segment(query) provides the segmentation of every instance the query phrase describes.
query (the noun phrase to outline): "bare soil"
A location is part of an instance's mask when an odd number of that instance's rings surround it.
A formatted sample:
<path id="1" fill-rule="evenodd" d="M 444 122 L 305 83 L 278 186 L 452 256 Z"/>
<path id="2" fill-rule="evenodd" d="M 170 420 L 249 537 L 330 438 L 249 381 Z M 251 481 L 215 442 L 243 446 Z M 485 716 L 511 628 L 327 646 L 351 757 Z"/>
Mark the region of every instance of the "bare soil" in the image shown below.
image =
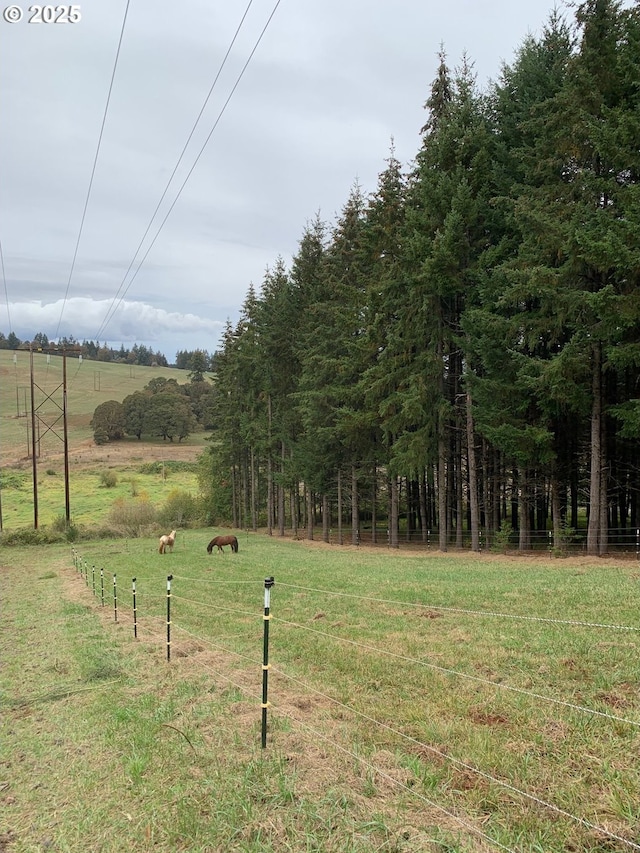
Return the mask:
<path id="1" fill-rule="evenodd" d="M 90 438 L 69 448 L 69 464 L 79 467 L 93 467 L 97 466 L 126 467 L 135 462 L 173 461 L 186 462 L 193 462 L 203 450 L 202 444 L 170 442 L 141 442 L 127 440 L 98 445 Z M 11 453 L 12 448 L 6 448 L 6 453 L 3 453 L 2 467 L 23 468 L 31 465 L 31 460 L 23 454 Z M 64 457 L 62 446 L 59 452 L 48 451 L 39 457 L 38 462 L 40 466 L 46 462 L 61 461 Z"/>

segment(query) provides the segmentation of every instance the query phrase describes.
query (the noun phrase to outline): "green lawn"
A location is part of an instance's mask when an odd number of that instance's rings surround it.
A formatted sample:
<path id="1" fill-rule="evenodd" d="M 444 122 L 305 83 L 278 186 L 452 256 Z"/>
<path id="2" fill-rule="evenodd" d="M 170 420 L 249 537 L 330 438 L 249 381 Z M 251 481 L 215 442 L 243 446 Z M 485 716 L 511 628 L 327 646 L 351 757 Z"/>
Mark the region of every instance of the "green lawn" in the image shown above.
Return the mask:
<path id="1" fill-rule="evenodd" d="M 207 555 L 205 546 L 216 530 L 179 531 L 173 554 L 158 555 L 156 538 L 81 543 L 79 560 L 88 580 L 74 568 L 69 548 L 1 548 L 4 627 L 4 751 L 5 843 L 7 851 L 60 850 L 316 851 L 617 851 L 638 849 L 640 834 L 638 632 L 637 563 L 401 553 L 326 546 L 239 533 L 239 554 Z M 268 749 L 260 750 L 264 578 L 276 577 L 271 597 Z M 167 663 L 166 582 L 171 573 L 171 662 Z M 137 641 L 133 636 L 131 578 L 137 585 Z M 113 620 L 112 574 L 117 578 L 119 622 Z M 105 578 L 105 606 L 101 606 L 100 568 Z"/>

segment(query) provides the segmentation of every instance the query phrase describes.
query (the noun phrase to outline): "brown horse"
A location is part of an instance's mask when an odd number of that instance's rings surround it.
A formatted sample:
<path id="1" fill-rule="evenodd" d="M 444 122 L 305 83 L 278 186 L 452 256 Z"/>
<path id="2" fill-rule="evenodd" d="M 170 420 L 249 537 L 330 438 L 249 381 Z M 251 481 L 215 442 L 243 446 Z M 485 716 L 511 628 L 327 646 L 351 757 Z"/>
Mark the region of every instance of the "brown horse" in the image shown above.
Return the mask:
<path id="1" fill-rule="evenodd" d="M 227 545 L 231 545 L 231 551 L 238 554 L 238 541 L 236 535 L 226 535 L 224 536 L 215 536 L 210 542 L 207 547 L 207 551 L 210 555 L 216 546 L 219 552 L 224 553 L 223 546 Z"/>
<path id="2" fill-rule="evenodd" d="M 172 530 L 170 534 L 166 534 L 160 537 L 159 542 L 159 553 L 163 554 L 167 552 L 167 549 L 172 552 L 176 536 L 176 530 Z"/>

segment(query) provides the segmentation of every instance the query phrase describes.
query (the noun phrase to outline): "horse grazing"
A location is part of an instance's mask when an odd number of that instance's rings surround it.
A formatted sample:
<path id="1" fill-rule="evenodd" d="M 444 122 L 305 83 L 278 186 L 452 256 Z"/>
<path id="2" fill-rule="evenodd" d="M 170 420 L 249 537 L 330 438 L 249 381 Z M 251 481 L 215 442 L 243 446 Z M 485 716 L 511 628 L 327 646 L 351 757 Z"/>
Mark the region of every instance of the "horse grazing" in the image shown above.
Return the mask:
<path id="1" fill-rule="evenodd" d="M 223 536 L 215 536 L 210 542 L 207 547 L 207 551 L 210 555 L 216 546 L 219 552 L 224 553 L 223 546 L 230 545 L 232 553 L 238 553 L 238 541 L 236 535 L 227 535 Z"/>
<path id="2" fill-rule="evenodd" d="M 176 536 L 176 530 L 172 530 L 170 534 L 166 534 L 161 536 L 159 540 L 159 553 L 163 554 L 167 552 L 167 550 L 172 551 Z"/>

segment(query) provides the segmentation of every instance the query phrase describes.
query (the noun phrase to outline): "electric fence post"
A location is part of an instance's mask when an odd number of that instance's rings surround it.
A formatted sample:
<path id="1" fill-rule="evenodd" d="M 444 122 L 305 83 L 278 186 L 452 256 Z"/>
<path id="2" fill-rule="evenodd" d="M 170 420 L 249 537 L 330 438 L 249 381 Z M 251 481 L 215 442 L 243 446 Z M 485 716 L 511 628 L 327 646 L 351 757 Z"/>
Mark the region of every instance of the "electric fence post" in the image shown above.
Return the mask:
<path id="1" fill-rule="evenodd" d="M 92 564 L 92 590 L 95 597 L 96 593 L 96 587 L 95 570 L 95 566 L 96 565 Z"/>
<path id="2" fill-rule="evenodd" d="M 137 638 L 137 617 L 136 594 L 136 578 L 132 578 L 132 583 L 133 609 L 133 618 L 134 638 Z"/>
<path id="3" fill-rule="evenodd" d="M 262 688 L 262 699 L 261 744 L 263 749 L 266 748 L 267 730 L 267 711 L 269 706 L 268 697 L 269 646 L 269 623 L 271 618 L 270 609 L 270 594 L 275 582 L 273 576 L 265 579 L 264 584 L 264 613 L 263 617 L 264 627 L 263 641 Z"/>
<path id="4" fill-rule="evenodd" d="M 118 621 L 117 600 L 117 592 L 116 575 L 114 572 L 113 577 L 113 591 L 114 613 L 114 620 L 117 624 Z"/>
<path id="5" fill-rule="evenodd" d="M 104 569 L 102 566 L 100 569 L 101 595 L 101 605 L 103 608 L 105 603 L 104 598 Z"/>
<path id="6" fill-rule="evenodd" d="M 170 661 L 171 643 L 171 582 L 174 576 L 170 575 L 167 578 L 167 661 Z"/>

